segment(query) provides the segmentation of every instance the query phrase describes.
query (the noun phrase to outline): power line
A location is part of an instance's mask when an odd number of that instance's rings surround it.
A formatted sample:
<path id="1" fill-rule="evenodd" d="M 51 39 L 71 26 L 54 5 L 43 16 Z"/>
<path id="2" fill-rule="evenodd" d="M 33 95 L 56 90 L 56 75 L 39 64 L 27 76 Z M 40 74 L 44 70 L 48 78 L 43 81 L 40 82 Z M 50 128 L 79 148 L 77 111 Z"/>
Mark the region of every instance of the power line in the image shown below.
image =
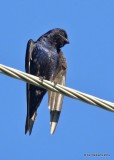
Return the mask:
<path id="1" fill-rule="evenodd" d="M 0 73 L 2 73 L 6 75 L 17 79 L 22 80 L 33 85 L 39 86 L 45 88 L 45 89 L 60 93 L 71 98 L 73 98 L 84 102 L 92 105 L 97 106 L 101 108 L 106 109 L 106 110 L 114 112 L 114 103 L 104 100 L 88 94 L 78 91 L 68 87 L 57 84 L 56 85 L 53 83 L 47 80 L 41 80 L 40 78 L 26 73 L 15 69 L 4 65 L 0 64 Z"/>

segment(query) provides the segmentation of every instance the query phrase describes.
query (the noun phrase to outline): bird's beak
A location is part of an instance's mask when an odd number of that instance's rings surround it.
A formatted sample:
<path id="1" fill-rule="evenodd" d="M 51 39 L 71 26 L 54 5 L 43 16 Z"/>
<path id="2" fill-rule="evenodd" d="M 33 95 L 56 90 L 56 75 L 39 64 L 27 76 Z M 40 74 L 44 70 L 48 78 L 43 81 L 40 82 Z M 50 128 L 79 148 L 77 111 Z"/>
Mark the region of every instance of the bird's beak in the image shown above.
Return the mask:
<path id="1" fill-rule="evenodd" d="M 65 41 L 68 45 L 70 43 L 68 39 L 65 38 Z"/>
<path id="2" fill-rule="evenodd" d="M 67 44 L 69 44 L 70 43 L 68 39 L 65 38 L 65 37 L 60 34 L 59 34 L 66 43 Z"/>

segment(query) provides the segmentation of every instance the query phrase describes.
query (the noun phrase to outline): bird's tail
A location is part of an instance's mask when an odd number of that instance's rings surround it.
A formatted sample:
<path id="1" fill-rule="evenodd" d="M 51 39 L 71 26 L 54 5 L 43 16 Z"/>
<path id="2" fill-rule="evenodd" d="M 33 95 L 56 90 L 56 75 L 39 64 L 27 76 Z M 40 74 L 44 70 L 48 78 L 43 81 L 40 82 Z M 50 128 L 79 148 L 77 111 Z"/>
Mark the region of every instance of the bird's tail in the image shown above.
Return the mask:
<path id="1" fill-rule="evenodd" d="M 45 95 L 46 91 L 46 90 L 39 87 L 38 87 L 31 85 L 27 84 L 27 114 L 25 128 L 25 135 L 28 131 L 30 136 L 30 134 L 31 134 L 33 126 L 34 123 L 37 115 L 37 109 L 39 106 L 42 100 L 44 95 Z"/>
<path id="2" fill-rule="evenodd" d="M 32 131 L 32 130 L 35 119 L 37 115 L 37 112 L 33 112 L 35 113 L 33 115 L 30 119 L 27 114 L 26 121 L 25 130 L 25 134 L 26 134 L 28 130 L 30 136 Z"/>

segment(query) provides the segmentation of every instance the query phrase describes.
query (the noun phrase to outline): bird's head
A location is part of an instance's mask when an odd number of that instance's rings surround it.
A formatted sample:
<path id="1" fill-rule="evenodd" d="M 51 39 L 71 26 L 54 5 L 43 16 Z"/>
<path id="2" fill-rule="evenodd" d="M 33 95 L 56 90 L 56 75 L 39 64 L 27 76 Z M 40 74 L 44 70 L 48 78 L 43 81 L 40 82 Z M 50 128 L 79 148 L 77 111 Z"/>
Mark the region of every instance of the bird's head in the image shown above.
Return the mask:
<path id="1" fill-rule="evenodd" d="M 65 44 L 69 44 L 68 37 L 66 31 L 62 29 L 56 28 L 57 29 L 53 29 L 47 32 L 46 34 L 48 38 L 49 38 L 52 44 L 53 45 L 58 49 L 59 49 L 65 45 Z"/>

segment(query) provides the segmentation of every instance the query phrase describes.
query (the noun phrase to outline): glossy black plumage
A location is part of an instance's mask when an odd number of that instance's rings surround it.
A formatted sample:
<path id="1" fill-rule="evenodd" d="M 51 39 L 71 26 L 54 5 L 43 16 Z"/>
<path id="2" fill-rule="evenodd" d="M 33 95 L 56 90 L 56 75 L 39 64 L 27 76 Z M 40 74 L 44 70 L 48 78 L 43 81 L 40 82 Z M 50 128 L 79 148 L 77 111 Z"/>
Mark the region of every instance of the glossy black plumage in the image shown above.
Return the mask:
<path id="1" fill-rule="evenodd" d="M 68 43 L 67 35 L 65 31 L 62 29 L 57 28 L 49 31 L 43 35 L 35 42 L 33 40 L 29 40 L 27 45 L 25 61 L 25 66 L 26 72 L 36 76 L 43 77 L 44 79 L 53 81 L 60 84 L 65 85 L 66 70 L 67 68 L 66 60 L 60 48 L 64 46 L 64 45 Z M 26 134 L 28 130 L 30 135 L 31 134 L 33 125 L 37 114 L 37 109 L 39 106 L 41 102 L 44 95 L 45 95 L 46 91 L 45 89 L 28 84 L 27 84 L 26 88 L 27 96 L 27 113 L 25 129 Z M 48 91 L 48 103 L 50 111 L 50 116 L 51 134 L 53 134 L 57 124 L 59 117 L 62 105 L 63 97 L 63 95 L 55 93 L 55 92 Z"/>

